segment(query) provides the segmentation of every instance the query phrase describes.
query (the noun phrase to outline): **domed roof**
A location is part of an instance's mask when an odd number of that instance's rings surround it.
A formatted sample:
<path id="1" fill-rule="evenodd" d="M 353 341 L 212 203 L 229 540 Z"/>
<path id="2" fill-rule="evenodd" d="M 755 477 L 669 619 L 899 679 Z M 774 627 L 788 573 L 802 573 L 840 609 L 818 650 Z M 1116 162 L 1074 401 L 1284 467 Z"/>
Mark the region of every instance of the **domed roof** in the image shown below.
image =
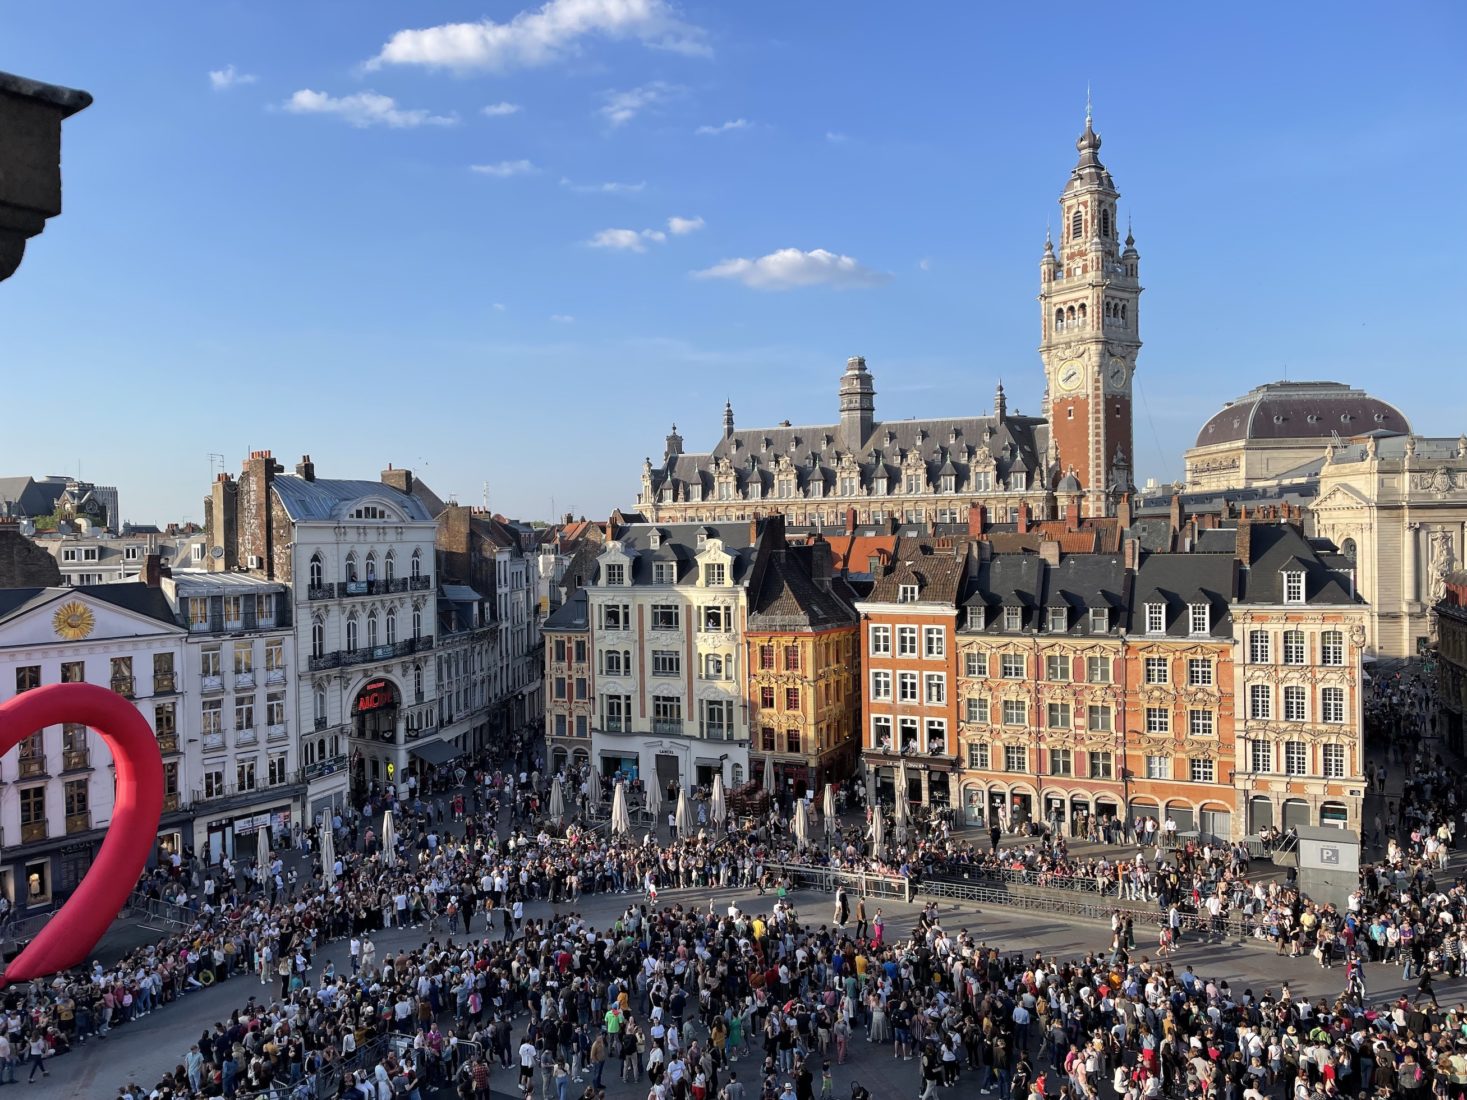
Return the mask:
<path id="1" fill-rule="evenodd" d="M 1302 382 L 1280 381 L 1257 387 L 1212 416 L 1197 435 L 1196 447 L 1246 440 L 1276 440 L 1330 437 L 1334 432 L 1345 438 L 1376 432 L 1390 435 L 1409 434 L 1411 429 L 1404 415 L 1390 403 L 1339 382 Z"/>

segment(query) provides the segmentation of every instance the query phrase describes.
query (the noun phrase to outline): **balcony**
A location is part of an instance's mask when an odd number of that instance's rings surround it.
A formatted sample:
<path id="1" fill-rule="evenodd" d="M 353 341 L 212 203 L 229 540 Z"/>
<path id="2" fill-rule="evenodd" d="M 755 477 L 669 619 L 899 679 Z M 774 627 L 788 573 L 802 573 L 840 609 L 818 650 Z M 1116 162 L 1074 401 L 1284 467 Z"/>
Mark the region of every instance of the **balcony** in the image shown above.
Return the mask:
<path id="1" fill-rule="evenodd" d="M 267 739 L 271 741 L 277 741 L 282 740 L 288 737 L 288 728 L 284 723 L 271 725 L 267 726 Z"/>
<path id="2" fill-rule="evenodd" d="M 48 838 L 47 822 L 43 821 L 29 823 L 21 822 L 21 835 L 22 843 L 34 843 L 44 841 Z"/>
<path id="3" fill-rule="evenodd" d="M 255 745 L 258 741 L 258 730 L 252 727 L 247 729 L 240 729 L 235 731 L 234 740 L 236 747 Z"/>
<path id="4" fill-rule="evenodd" d="M 46 775 L 46 759 L 44 755 L 21 757 L 19 761 L 19 778 L 23 779 L 41 777 Z"/>
<path id="5" fill-rule="evenodd" d="M 334 586 L 329 584 L 310 585 L 307 590 L 308 600 L 312 601 L 330 599 L 334 594 Z"/>
<path id="6" fill-rule="evenodd" d="M 428 591 L 432 586 L 432 580 L 431 576 L 416 576 L 409 578 L 409 589 L 412 591 Z"/>
<path id="7" fill-rule="evenodd" d="M 676 719 L 653 719 L 652 724 L 652 733 L 668 735 L 682 735 L 684 731 L 684 721 Z"/>
<path id="8" fill-rule="evenodd" d="M 176 733 L 159 733 L 157 737 L 157 742 L 160 753 L 179 753 L 178 741 Z"/>
<path id="9" fill-rule="evenodd" d="M 153 681 L 153 695 L 159 695 L 172 694 L 176 693 L 176 679 L 174 673 L 155 673 Z"/>
<path id="10" fill-rule="evenodd" d="M 226 745 L 225 737 L 222 731 L 204 733 L 202 737 L 203 751 L 221 751 L 225 749 Z"/>
<path id="11" fill-rule="evenodd" d="M 110 681 L 111 691 L 130 699 L 135 697 L 134 678 L 130 676 L 113 676 Z"/>
<path id="12" fill-rule="evenodd" d="M 286 672 L 284 668 L 271 668 L 266 670 L 265 677 L 265 681 L 266 685 L 278 685 L 286 683 Z"/>
<path id="13" fill-rule="evenodd" d="M 234 677 L 234 685 L 235 689 L 253 689 L 256 685 L 255 676 L 253 671 L 236 673 Z"/>
<path id="14" fill-rule="evenodd" d="M 224 686 L 222 675 L 214 674 L 206 674 L 201 677 L 201 690 L 204 692 L 217 692 L 222 691 Z"/>
<path id="15" fill-rule="evenodd" d="M 339 581 L 335 586 L 335 595 L 339 598 L 402 593 L 410 590 L 409 580 L 406 578 L 378 579 Z"/>
<path id="16" fill-rule="evenodd" d="M 92 827 L 89 811 L 85 811 L 78 813 L 68 814 L 66 818 L 66 834 L 71 835 L 89 831 Z"/>
<path id="17" fill-rule="evenodd" d="M 179 792 L 173 791 L 164 793 L 163 806 L 163 812 L 177 812 L 180 808 L 181 803 Z"/>
<path id="18" fill-rule="evenodd" d="M 63 771 L 72 771 L 90 768 L 88 748 L 63 749 Z"/>
<path id="19" fill-rule="evenodd" d="M 310 671 L 322 671 L 339 667 L 341 663 L 341 652 L 334 652 L 327 654 L 316 655 L 309 658 L 308 667 Z"/>
<path id="20" fill-rule="evenodd" d="M 314 721 L 314 727 L 317 732 L 323 731 L 329 727 L 329 719 L 325 716 L 317 716 Z"/>
<path id="21" fill-rule="evenodd" d="M 298 772 L 298 782 L 308 782 L 319 777 L 336 773 L 344 770 L 348 764 L 346 755 L 341 755 L 312 764 L 302 768 Z"/>

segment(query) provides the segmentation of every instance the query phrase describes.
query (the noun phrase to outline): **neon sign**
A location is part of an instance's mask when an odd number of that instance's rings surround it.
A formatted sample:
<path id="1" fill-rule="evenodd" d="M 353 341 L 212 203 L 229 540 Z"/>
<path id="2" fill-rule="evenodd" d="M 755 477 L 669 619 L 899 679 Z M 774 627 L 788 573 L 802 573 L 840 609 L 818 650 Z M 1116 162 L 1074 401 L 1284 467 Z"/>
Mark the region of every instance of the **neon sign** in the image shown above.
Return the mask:
<path id="1" fill-rule="evenodd" d="M 367 683 L 358 694 L 354 708 L 357 713 L 363 713 L 395 707 L 397 703 L 397 694 L 392 684 L 385 680 L 379 679 Z"/>

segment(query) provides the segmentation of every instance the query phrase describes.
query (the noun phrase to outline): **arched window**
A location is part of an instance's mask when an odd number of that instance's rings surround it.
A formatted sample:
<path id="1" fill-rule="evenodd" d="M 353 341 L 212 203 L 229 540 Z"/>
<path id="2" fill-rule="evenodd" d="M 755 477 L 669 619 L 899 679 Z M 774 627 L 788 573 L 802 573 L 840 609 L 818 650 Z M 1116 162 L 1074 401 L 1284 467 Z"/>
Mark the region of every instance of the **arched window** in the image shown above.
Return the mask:
<path id="1" fill-rule="evenodd" d="M 386 643 L 390 645 L 395 644 L 397 639 L 396 614 L 394 610 L 389 610 L 386 615 Z"/>
<path id="2" fill-rule="evenodd" d="M 395 578 L 395 558 L 393 552 L 389 551 L 386 556 L 384 564 L 384 575 L 386 580 L 390 582 Z"/>
<path id="3" fill-rule="evenodd" d="M 1076 314 L 1074 306 L 1070 306 L 1067 310 L 1067 323 L 1074 323 L 1076 319 Z"/>
<path id="4" fill-rule="evenodd" d="M 1078 310 L 1078 317 L 1082 324 L 1084 323 L 1087 317 L 1087 307 L 1086 303 L 1080 303 Z"/>
<path id="5" fill-rule="evenodd" d="M 1057 329 L 1063 329 L 1065 322 L 1065 316 L 1064 309 L 1061 307 L 1056 309 L 1054 320 Z"/>
<path id="6" fill-rule="evenodd" d="M 1108 208 L 1102 211 L 1102 236 L 1108 238 L 1112 237 L 1111 214 Z"/>
<path id="7" fill-rule="evenodd" d="M 365 566 L 366 571 L 365 578 L 369 583 L 376 580 L 376 562 L 374 553 L 369 552 L 366 559 Z"/>
<path id="8" fill-rule="evenodd" d="M 327 758 L 326 741 L 323 737 L 317 740 L 316 747 L 318 761 L 324 762 Z"/>
<path id="9" fill-rule="evenodd" d="M 355 582 L 357 579 L 357 559 L 354 551 L 348 554 L 346 561 L 346 578 L 348 582 Z"/>
<path id="10" fill-rule="evenodd" d="M 353 616 L 347 620 L 346 629 L 346 647 L 348 651 L 355 651 L 358 647 L 358 624 L 357 619 Z"/>
<path id="11" fill-rule="evenodd" d="M 413 679 L 415 700 L 421 701 L 423 697 L 423 665 L 420 663 L 414 665 Z"/>
<path id="12" fill-rule="evenodd" d="M 1120 317 L 1123 323 L 1125 322 L 1127 315 L 1127 307 L 1124 303 L 1120 305 Z"/>
<path id="13" fill-rule="evenodd" d="M 422 616 L 419 608 L 414 608 L 412 615 L 412 635 L 415 640 L 421 637 Z"/>
<path id="14" fill-rule="evenodd" d="M 317 658 L 325 656 L 325 627 L 323 621 L 315 620 L 312 625 L 312 656 Z"/>
<path id="15" fill-rule="evenodd" d="M 1080 238 L 1083 233 L 1083 224 L 1084 220 L 1083 211 L 1077 206 L 1073 211 L 1071 217 L 1071 228 L 1070 235 L 1072 241 Z"/>
<path id="16" fill-rule="evenodd" d="M 1352 563 L 1356 561 L 1358 551 L 1356 541 L 1352 538 L 1345 538 L 1340 545 L 1340 550 L 1343 557 L 1348 561 Z"/>
<path id="17" fill-rule="evenodd" d="M 309 584 L 311 588 L 319 588 L 323 586 L 323 563 L 319 554 L 313 554 L 310 560 L 309 567 Z"/>
<path id="18" fill-rule="evenodd" d="M 378 620 L 376 612 L 374 611 L 368 613 L 367 622 L 367 644 L 368 648 L 375 648 L 378 644 Z"/>
<path id="19" fill-rule="evenodd" d="M 410 577 L 417 580 L 421 575 L 421 557 L 420 550 L 414 549 L 411 559 L 410 566 Z"/>
<path id="20" fill-rule="evenodd" d="M 327 717 L 327 691 L 324 685 L 318 685 L 315 690 L 314 695 L 314 715 L 318 722 L 324 722 Z"/>

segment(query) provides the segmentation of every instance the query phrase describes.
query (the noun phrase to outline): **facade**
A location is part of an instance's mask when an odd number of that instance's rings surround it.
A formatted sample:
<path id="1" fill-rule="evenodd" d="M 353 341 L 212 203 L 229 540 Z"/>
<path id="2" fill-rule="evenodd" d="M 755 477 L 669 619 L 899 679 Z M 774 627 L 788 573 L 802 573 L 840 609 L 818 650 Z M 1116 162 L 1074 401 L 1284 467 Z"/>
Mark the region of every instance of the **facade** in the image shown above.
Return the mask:
<path id="1" fill-rule="evenodd" d="M 1318 459 L 1326 446 L 1337 438 L 1353 439 L 1370 434 L 1385 436 L 1410 434 L 1410 427 L 1403 414 L 1387 402 L 1340 382 L 1281 381 L 1261 385 L 1227 404 L 1204 424 L 1194 446 L 1184 454 L 1186 488 L 1190 491 L 1247 488 L 1276 481 L 1298 467 Z"/>
<path id="2" fill-rule="evenodd" d="M 839 419 L 826 425 L 736 429 L 731 403 L 724 406 L 721 437 L 706 453 L 688 453 L 674 424 L 659 462 L 644 461 L 638 507 L 650 522 L 729 522 L 778 512 L 797 525 L 839 526 L 850 508 L 862 524 L 895 517 L 905 522 L 964 523 L 980 506 L 992 520 L 1014 522 L 1025 508 L 1036 519 L 1055 518 L 1063 506 L 1058 493 L 1075 497 L 1087 515 L 1108 515 L 1131 482 L 1131 389 L 1139 347 L 1139 257 L 1130 234 L 1119 243 L 1115 183 L 1097 155 L 1101 144 L 1088 116 L 1077 146 L 1080 156 L 1059 199 L 1064 219 L 1060 249 L 1047 240 L 1041 262 L 1041 351 L 1046 389 L 1041 418 L 1009 410 L 1001 384 L 989 415 L 919 420 L 877 421 L 874 379 L 863 357 L 850 358 L 838 386 Z"/>
<path id="3" fill-rule="evenodd" d="M 1438 629 L 1438 675 L 1439 731 L 1452 751 L 1461 754 L 1463 747 L 1463 720 L 1467 710 L 1467 572 L 1458 571 L 1447 576 L 1442 599 L 1436 606 Z"/>
<path id="4" fill-rule="evenodd" d="M 183 793 L 194 818 L 188 843 L 203 858 L 213 864 L 226 855 L 255 855 L 255 831 L 265 827 L 280 836 L 307 825 L 306 786 L 300 764 L 302 750 L 291 593 L 287 585 L 246 574 L 180 570 L 158 581 L 179 625 L 187 631 L 180 674 L 180 716 L 169 717 L 175 753 L 181 750 L 188 784 Z M 163 714 L 155 716 L 161 745 L 166 737 Z M 183 717 L 181 744 L 178 738 L 177 717 Z"/>
<path id="5" fill-rule="evenodd" d="M 252 453 L 238 479 L 221 473 L 205 505 L 209 572 L 240 572 L 287 584 L 292 598 L 291 616 L 296 628 L 302 765 L 308 778 L 308 811 L 314 820 L 346 804 L 349 784 L 360 795 L 372 785 L 403 784 L 411 772 L 430 763 L 428 744 L 443 739 L 437 723 L 436 665 L 433 655 L 438 617 L 434 577 L 436 526 L 426 492 L 417 492 L 410 471 L 388 469 L 382 481 L 318 479 L 309 455 L 288 475 L 267 450 Z"/>
<path id="6" fill-rule="evenodd" d="M 749 776 L 749 723 L 745 706 L 741 640 L 748 608 L 748 592 L 758 537 L 752 522 L 715 525 L 638 524 L 619 529 L 600 548 L 594 580 L 585 586 L 594 671 L 591 686 L 595 700 L 590 749 L 591 763 L 602 775 L 619 772 L 666 788 L 708 784 L 721 771 L 727 784 L 738 786 Z"/>
<path id="7" fill-rule="evenodd" d="M 1124 639 L 1132 579 L 1119 554 L 1060 554 L 1059 542 L 1045 540 L 1037 553 L 989 553 L 990 543 L 979 544 L 980 562 L 965 595 L 958 633 L 959 756 L 963 771 L 961 798 L 963 817 L 969 824 L 1015 826 L 1041 817 L 1080 831 L 1089 815 L 1118 817 L 1126 805 L 1124 727 Z"/>
<path id="8" fill-rule="evenodd" d="M 545 678 L 546 737 L 550 766 L 554 772 L 569 764 L 580 766 L 590 761 L 592 726 L 596 719 L 596 681 L 586 591 L 578 590 L 564 598 L 557 610 L 547 617 L 543 625 L 546 667 Z"/>
<path id="9" fill-rule="evenodd" d="M 772 761 L 776 784 L 800 797 L 855 773 L 860 741 L 861 664 L 858 616 L 854 608 L 855 594 L 833 571 L 832 547 L 821 537 L 793 546 L 786 537 L 782 516 L 762 521 L 758 554 L 750 581 L 743 656 L 754 768 L 761 777 L 767 760 Z"/>
<path id="10" fill-rule="evenodd" d="M 160 590 L 138 583 L 89 587 L 0 590 L 0 702 L 41 685 L 69 682 L 97 684 L 131 699 L 157 735 L 164 762 L 165 804 L 157 842 L 162 855 L 190 841 L 185 802 L 189 777 L 184 769 L 179 725 L 185 634 Z M 59 904 L 73 891 L 92 863 L 111 820 L 115 794 L 109 754 L 101 738 L 83 725 L 68 724 L 33 732 L 0 765 L 0 842 L 4 851 L 0 888 L 20 911 Z"/>
<path id="11" fill-rule="evenodd" d="M 951 806 L 957 785 L 958 701 L 956 629 L 960 603 L 972 558 L 968 540 L 903 538 L 898 541 L 889 564 L 882 565 L 868 596 L 857 603 L 863 644 L 863 755 L 875 796 L 891 802 L 904 763 L 911 802 Z"/>
<path id="12" fill-rule="evenodd" d="M 1357 589 L 1367 604 L 1367 645 L 1382 658 L 1418 655 L 1433 638 L 1432 608 L 1444 598 L 1448 575 L 1462 568 L 1467 536 L 1467 438 L 1428 438 L 1407 435 L 1356 441 L 1330 448 L 1317 465 L 1317 498 L 1309 505 L 1316 533 L 1334 542 L 1352 562 Z"/>
<path id="13" fill-rule="evenodd" d="M 74 478 L 53 475 L 37 479 L 26 477 L 0 477 L 0 516 L 27 520 L 34 529 L 55 530 L 59 524 L 82 532 L 122 531 L 117 488 L 109 486 L 100 486 Z"/>
<path id="14" fill-rule="evenodd" d="M 202 532 L 192 527 L 181 528 L 171 525 L 165 532 L 155 528 L 129 528 L 118 534 L 100 530 L 31 532 L 31 538 L 56 559 L 65 585 L 107 584 L 139 579 L 149 556 L 157 556 L 164 566 L 182 569 L 203 567 L 205 546 Z"/>

